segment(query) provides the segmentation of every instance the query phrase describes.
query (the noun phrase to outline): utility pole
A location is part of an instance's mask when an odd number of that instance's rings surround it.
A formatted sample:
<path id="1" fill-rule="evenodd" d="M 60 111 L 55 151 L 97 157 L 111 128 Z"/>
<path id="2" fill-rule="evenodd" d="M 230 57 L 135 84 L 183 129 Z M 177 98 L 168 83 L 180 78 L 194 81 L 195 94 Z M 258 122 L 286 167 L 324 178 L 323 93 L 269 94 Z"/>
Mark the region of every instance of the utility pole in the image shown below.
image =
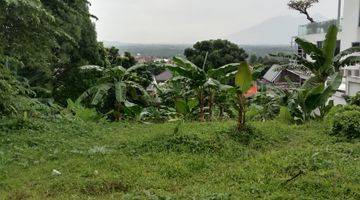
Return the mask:
<path id="1" fill-rule="evenodd" d="M 340 0 L 338 0 L 338 11 L 337 24 L 340 29 L 341 21 L 341 15 L 342 5 L 342 1 Z"/>

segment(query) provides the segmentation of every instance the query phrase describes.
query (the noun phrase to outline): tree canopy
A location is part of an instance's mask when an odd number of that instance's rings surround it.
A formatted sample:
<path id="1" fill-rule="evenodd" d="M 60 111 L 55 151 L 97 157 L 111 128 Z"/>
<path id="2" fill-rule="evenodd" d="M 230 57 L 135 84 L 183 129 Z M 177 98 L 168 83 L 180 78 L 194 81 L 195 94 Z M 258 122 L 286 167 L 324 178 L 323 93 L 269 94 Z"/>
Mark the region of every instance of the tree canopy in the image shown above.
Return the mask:
<path id="1" fill-rule="evenodd" d="M 193 63 L 198 66 L 203 66 L 206 58 L 205 71 L 207 71 L 210 69 L 215 69 L 230 63 L 238 63 L 244 61 L 248 58 L 248 54 L 246 53 L 244 49 L 241 48 L 236 44 L 229 42 L 231 41 L 218 39 L 216 40 L 210 40 L 198 42 L 191 48 L 186 49 L 184 53 L 187 59 Z"/>
<path id="2" fill-rule="evenodd" d="M 19 71 L 19 74 L 27 78 L 32 86 L 40 86 L 49 89 L 54 89 L 67 90 L 69 84 L 74 84 L 66 82 L 71 80 L 71 77 L 76 67 L 87 64 L 96 64 L 104 66 L 106 61 L 103 46 L 98 43 L 94 24 L 91 20 L 91 16 L 88 7 L 88 1 L 84 0 L 74 0 L 70 1 L 64 0 L 0 0 L 0 43 L 0 54 L 16 59 L 24 65 Z M 72 85 L 75 89 L 75 94 L 66 94 L 67 97 L 76 96 L 80 93 L 76 91 L 76 85 Z M 54 80 L 54 76 L 56 80 L 56 85 Z"/>
<path id="3" fill-rule="evenodd" d="M 308 10 L 315 4 L 319 2 L 319 0 L 290 0 L 288 4 L 289 8 L 295 10 L 299 11 L 300 13 L 305 15 L 310 22 L 313 23 L 314 21 L 314 20 L 310 15 Z"/>

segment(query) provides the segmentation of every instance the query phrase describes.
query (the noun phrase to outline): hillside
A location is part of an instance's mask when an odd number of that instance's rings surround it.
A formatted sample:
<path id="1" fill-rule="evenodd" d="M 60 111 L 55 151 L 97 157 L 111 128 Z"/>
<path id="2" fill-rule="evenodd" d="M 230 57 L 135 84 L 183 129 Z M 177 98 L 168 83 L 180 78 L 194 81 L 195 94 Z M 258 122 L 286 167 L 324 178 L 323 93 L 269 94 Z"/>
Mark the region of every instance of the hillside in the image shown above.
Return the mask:
<path id="1" fill-rule="evenodd" d="M 173 134 L 174 124 L 170 123 L 149 125 L 132 123 L 88 123 L 63 120 L 53 122 L 33 121 L 30 126 L 9 133 L 0 131 L 0 136 L 5 139 L 0 140 L 0 199 L 150 199 L 201 199 L 208 200 L 221 199 L 225 200 L 252 199 L 359 199 L 360 189 L 359 185 L 360 175 L 360 143 L 339 142 L 327 134 L 322 123 L 313 122 L 302 126 L 291 126 L 277 122 L 264 122 L 252 123 L 256 128 L 256 134 L 249 137 L 239 137 L 228 132 L 235 125 L 233 121 L 205 123 L 185 123 L 179 136 Z"/>
<path id="2" fill-rule="evenodd" d="M 290 45 L 292 37 L 297 36 L 298 32 L 298 26 L 308 22 L 302 17 L 295 17 L 290 15 L 288 16 L 280 16 L 269 19 L 259 24 L 249 28 L 236 32 L 225 37 L 227 39 L 233 42 L 241 44 L 256 45 Z M 315 19 L 320 20 L 325 19 L 319 15 L 315 15 Z"/>

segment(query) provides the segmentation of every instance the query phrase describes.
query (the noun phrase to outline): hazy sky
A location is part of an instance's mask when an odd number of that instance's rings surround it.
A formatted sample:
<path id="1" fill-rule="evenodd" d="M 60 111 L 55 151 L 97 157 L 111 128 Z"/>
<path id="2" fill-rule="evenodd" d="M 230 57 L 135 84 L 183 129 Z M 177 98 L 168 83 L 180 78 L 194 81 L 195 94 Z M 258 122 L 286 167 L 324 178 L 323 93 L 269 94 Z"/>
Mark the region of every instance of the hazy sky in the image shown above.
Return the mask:
<path id="1" fill-rule="evenodd" d="M 285 15 L 301 16 L 299 14 L 288 9 L 286 4 L 288 0 L 89 0 L 92 4 L 90 11 L 100 19 L 96 22 L 99 40 L 106 41 L 116 41 L 134 43 L 190 43 L 204 39 L 219 38 L 239 31 L 257 24 L 269 18 Z M 311 9 L 312 13 L 320 14 L 328 18 L 335 18 L 337 14 L 337 4 L 338 0 L 320 0 L 320 4 Z"/>

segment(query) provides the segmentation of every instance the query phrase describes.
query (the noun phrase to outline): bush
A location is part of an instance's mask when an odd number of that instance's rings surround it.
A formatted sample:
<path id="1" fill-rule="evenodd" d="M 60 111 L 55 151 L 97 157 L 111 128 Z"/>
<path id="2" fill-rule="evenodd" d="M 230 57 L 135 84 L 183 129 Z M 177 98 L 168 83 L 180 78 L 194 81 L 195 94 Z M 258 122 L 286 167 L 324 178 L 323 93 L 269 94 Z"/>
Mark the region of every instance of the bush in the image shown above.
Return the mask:
<path id="1" fill-rule="evenodd" d="M 360 138 L 360 111 L 354 110 L 352 111 L 346 111 L 338 114 L 334 116 L 332 127 L 331 134 L 336 136 L 345 137 L 348 139 L 353 139 Z"/>
<path id="2" fill-rule="evenodd" d="M 252 121 L 263 121 L 272 120 L 276 118 L 279 114 L 280 110 L 280 106 L 278 102 L 278 98 L 274 97 L 263 92 L 256 95 L 251 99 L 250 104 L 251 105 L 246 115 L 247 115 L 247 119 L 251 120 Z"/>
<path id="3" fill-rule="evenodd" d="M 360 106 L 360 93 L 357 93 L 355 96 L 350 98 L 350 105 Z"/>
<path id="4" fill-rule="evenodd" d="M 339 114 L 349 111 L 356 111 L 360 112 L 360 106 L 349 105 L 347 106 L 338 105 L 338 106 L 333 107 L 325 117 L 325 124 L 329 127 L 331 128 L 333 125 L 335 116 L 337 116 Z"/>
<path id="5" fill-rule="evenodd" d="M 241 130 L 231 129 L 228 133 L 228 135 L 231 139 L 244 145 L 249 145 L 258 148 L 262 145 L 259 144 L 262 143 L 263 137 L 262 133 L 257 130 L 254 126 L 248 124 Z"/>

